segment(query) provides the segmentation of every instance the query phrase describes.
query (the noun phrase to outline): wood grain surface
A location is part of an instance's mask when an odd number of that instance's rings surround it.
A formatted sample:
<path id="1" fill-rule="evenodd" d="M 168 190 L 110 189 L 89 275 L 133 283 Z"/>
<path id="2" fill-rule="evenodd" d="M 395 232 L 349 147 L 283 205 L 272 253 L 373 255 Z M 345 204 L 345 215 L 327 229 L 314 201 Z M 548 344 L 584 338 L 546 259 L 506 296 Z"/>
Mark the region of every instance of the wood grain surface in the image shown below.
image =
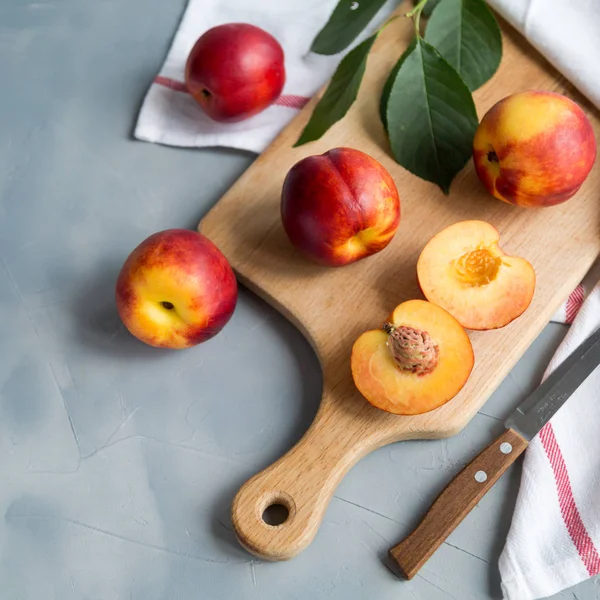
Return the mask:
<path id="1" fill-rule="evenodd" d="M 304 549 L 313 540 L 335 488 L 352 465 L 375 448 L 403 439 L 451 437 L 465 426 L 515 364 L 589 268 L 600 251 L 600 172 L 597 165 L 576 197 L 559 206 L 542 209 L 522 209 L 502 203 L 488 194 L 476 177 L 471 160 L 452 184 L 450 196 L 409 173 L 392 160 L 378 113 L 380 93 L 388 73 L 413 36 L 412 23 L 401 17 L 387 27 L 373 48 L 359 97 L 347 116 L 318 141 L 298 148 L 292 148 L 316 103 L 315 97 L 200 222 L 199 229 L 217 244 L 230 261 L 240 281 L 288 317 L 303 331 L 320 358 L 324 380 L 323 398 L 315 420 L 301 441 L 278 461 L 245 483 L 233 501 L 232 520 L 240 543 L 255 555 L 272 560 L 289 559 Z M 422 297 L 416 282 L 416 261 L 425 243 L 444 226 L 465 219 L 483 219 L 499 229 L 502 249 L 530 260 L 538 276 L 533 303 L 523 316 L 502 330 L 470 333 L 476 357 L 475 368 L 466 386 L 452 401 L 429 413 L 408 417 L 388 414 L 372 407 L 356 390 L 351 377 L 349 360 L 352 344 L 362 331 L 379 327 L 391 310 L 404 300 Z M 372 155 L 388 169 L 396 181 L 402 204 L 402 221 L 393 242 L 379 254 L 349 266 L 335 269 L 311 264 L 288 243 L 280 221 L 280 194 L 287 170 L 301 158 L 340 146 L 354 147 Z M 600 130 L 597 112 L 522 38 L 503 22 L 504 56 L 497 74 L 474 95 L 480 119 L 495 102 L 512 93 L 529 89 L 554 90 L 574 98 L 590 116 L 597 134 Z M 268 525 L 262 518 L 264 507 L 281 503 L 290 512 L 286 521 L 279 526 Z M 251 390 L 241 402 L 253 402 Z M 399 13 L 407 12 L 409 2 L 400 6 Z"/>
<path id="2" fill-rule="evenodd" d="M 411 579 L 457 526 L 503 474 L 527 448 L 528 441 L 511 428 L 503 433 L 456 476 L 435 501 L 417 528 L 401 542 L 389 550 L 390 555 L 397 565 L 403 578 Z"/>

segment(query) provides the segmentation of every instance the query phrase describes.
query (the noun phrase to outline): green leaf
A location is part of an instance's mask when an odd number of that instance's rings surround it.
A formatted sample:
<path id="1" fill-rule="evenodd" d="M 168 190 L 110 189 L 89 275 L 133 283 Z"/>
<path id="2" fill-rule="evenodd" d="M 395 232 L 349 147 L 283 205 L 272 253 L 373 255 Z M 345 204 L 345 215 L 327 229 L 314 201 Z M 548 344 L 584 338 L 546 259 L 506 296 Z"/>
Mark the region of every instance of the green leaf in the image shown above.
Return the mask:
<path id="1" fill-rule="evenodd" d="M 425 39 L 441 53 L 444 57 L 458 72 L 471 90 L 475 90 L 486 82 L 496 71 L 502 58 L 502 38 L 499 26 L 493 14 L 484 0 L 442 0 L 426 26 Z"/>
<path id="2" fill-rule="evenodd" d="M 319 139 L 333 124 L 343 118 L 355 100 L 365 71 L 368 54 L 378 34 L 378 32 L 365 40 L 345 56 L 336 70 L 326 90 L 314 110 L 309 121 L 303 131 L 295 146 L 299 146 L 305 143 Z"/>
<path id="3" fill-rule="evenodd" d="M 392 84 L 387 104 L 387 128 L 393 155 L 397 162 L 414 174 L 438 185 L 447 195 L 453 178 L 464 166 L 471 156 L 473 136 L 478 125 L 476 110 L 470 91 L 457 73 L 435 49 L 422 39 L 418 39 L 410 53 L 406 54 L 400 59 L 402 63 Z"/>
<path id="4" fill-rule="evenodd" d="M 382 91 L 382 94 L 380 102 L 380 117 L 387 132 L 387 106 L 392 87 L 398 73 L 398 72 L 407 56 L 413 51 L 417 42 L 416 38 L 414 38 L 405 51 L 390 73 Z"/>
<path id="5" fill-rule="evenodd" d="M 368 24 L 387 0 L 340 0 L 327 23 L 314 39 L 311 48 L 313 52 L 324 55 L 332 55 L 342 51 L 353 42 L 360 33 Z"/>
<path id="6" fill-rule="evenodd" d="M 425 5 L 422 12 L 423 17 L 428 18 L 430 17 L 433 11 L 436 7 L 439 4 L 440 0 L 428 0 L 428 1 Z M 414 3 L 416 4 L 418 0 Z"/>

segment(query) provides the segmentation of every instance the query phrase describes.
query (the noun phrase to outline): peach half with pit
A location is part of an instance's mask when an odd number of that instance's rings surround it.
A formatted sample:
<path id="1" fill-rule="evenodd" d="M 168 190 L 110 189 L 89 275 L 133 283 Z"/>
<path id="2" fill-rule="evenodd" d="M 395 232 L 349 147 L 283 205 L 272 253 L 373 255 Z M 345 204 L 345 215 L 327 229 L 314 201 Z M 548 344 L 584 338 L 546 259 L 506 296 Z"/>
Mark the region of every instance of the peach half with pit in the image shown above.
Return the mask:
<path id="1" fill-rule="evenodd" d="M 518 317 L 529 307 L 534 293 L 536 278 L 534 268 L 526 259 L 505 254 L 499 245 L 500 234 L 495 227 L 485 221 L 472 220 L 455 223 L 444 229 L 432 238 L 423 249 L 417 263 L 417 273 L 419 284 L 424 295 L 429 301 L 440 306 L 454 316 L 464 328 L 477 330 L 487 330 L 503 327 Z"/>
<path id="2" fill-rule="evenodd" d="M 436 305 L 424 300 L 414 299 L 398 305 L 380 329 L 364 332 L 354 343 L 351 356 L 351 371 L 356 386 L 363 396 L 375 407 L 394 414 L 413 415 L 428 412 L 448 402 L 462 389 L 469 377 L 474 363 L 474 355 L 470 339 L 461 325 L 448 312 Z"/>

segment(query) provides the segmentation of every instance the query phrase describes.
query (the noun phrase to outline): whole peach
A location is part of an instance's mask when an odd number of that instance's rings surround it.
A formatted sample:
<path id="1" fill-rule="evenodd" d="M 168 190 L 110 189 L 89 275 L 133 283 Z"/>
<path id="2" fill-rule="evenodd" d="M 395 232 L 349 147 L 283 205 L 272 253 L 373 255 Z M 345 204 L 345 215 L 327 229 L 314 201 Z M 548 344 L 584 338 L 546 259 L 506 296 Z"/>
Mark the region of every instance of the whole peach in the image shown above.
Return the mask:
<path id="1" fill-rule="evenodd" d="M 284 54 L 281 45 L 272 35 L 253 25 L 242 23 L 231 23 L 214 27 L 206 32 L 197 40 L 188 57 L 185 72 L 185 79 L 188 90 L 211 119 L 221 122 L 232 122 L 244 120 L 264 110 L 280 96 L 285 82 Z"/>
<path id="2" fill-rule="evenodd" d="M 316 262 L 329 266 L 343 266 L 379 252 L 389 244 L 396 232 L 400 221 L 400 199 L 392 176 L 378 161 L 363 152 L 350 148 L 335 148 L 321 155 L 309 156 L 295 164 L 287 174 L 282 190 L 281 211 L 283 225 L 289 239 L 296 248 Z"/>
<path id="3" fill-rule="evenodd" d="M 573 101 L 559 94 L 546 91 L 528 91 L 509 96 L 496 104 L 485 114 L 474 136 L 473 155 L 476 172 L 488 191 L 499 199 L 512 204 L 528 207 L 541 207 L 559 204 L 571 198 L 578 190 L 590 172 L 596 158 L 596 142 L 591 124 L 582 109 Z"/>
<path id="4" fill-rule="evenodd" d="M 116 301 L 119 314 L 125 326 L 135 337 L 152 346 L 171 348 L 186 348 L 203 342 L 218 334 L 231 317 L 237 303 L 237 285 L 235 276 L 227 260 L 217 247 L 209 239 L 197 232 L 183 229 L 169 229 L 154 234 L 148 237 L 131 252 L 120 271 L 116 285 Z"/>

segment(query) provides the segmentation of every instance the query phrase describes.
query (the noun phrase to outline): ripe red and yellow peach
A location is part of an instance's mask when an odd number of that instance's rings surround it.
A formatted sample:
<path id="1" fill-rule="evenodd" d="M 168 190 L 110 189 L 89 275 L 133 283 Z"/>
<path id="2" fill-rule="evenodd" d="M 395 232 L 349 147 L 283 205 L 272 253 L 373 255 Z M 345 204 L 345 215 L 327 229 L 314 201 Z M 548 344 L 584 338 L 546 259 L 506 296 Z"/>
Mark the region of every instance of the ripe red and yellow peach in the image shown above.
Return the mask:
<path id="1" fill-rule="evenodd" d="M 474 163 L 477 174 L 487 190 L 497 198 L 511 204 L 527 207 L 542 207 L 555 205 L 566 201 L 576 193 L 590 172 L 596 157 L 596 142 L 591 124 L 584 112 L 575 102 L 559 94 L 545 91 L 528 91 L 508 96 L 493 106 L 483 118 L 475 134 L 473 148 Z"/>
<path id="2" fill-rule="evenodd" d="M 217 26 L 207 31 L 197 40 L 188 57 L 185 72 L 186 88 L 211 119 L 221 122 L 234 122 L 246 119 L 261 112 L 274 102 L 281 94 L 285 81 L 284 53 L 280 44 L 271 34 L 253 25 L 242 23 L 231 23 Z"/>
<path id="3" fill-rule="evenodd" d="M 168 348 L 185 348 L 204 342 L 219 333 L 232 316 L 237 300 L 237 285 L 235 276 L 227 260 L 214 243 L 198 232 L 182 229 L 170 229 L 153 234 L 136 247 L 127 258 L 118 276 L 116 287 L 116 301 L 119 314 L 126 328 L 136 337 L 149 345 Z"/>
<path id="4" fill-rule="evenodd" d="M 353 345 L 351 357 L 351 371 L 356 386 L 363 396 L 374 406 L 391 413 L 405 415 L 414 415 L 430 411 L 449 401 L 462 389 L 469 377 L 474 363 L 474 355 L 470 339 L 457 320 L 442 308 L 424 300 L 409 300 L 397 306 L 381 329 L 368 331 L 362 334 Z"/>
<path id="5" fill-rule="evenodd" d="M 527 260 L 505 254 L 499 246 L 499 233 L 490 223 L 473 220 L 455 223 L 435 235 L 424 247 L 417 262 L 417 275 L 422 292 L 429 301 L 440 306 L 453 315 L 462 326 L 468 329 L 485 330 L 503 327 L 521 315 L 530 305 L 534 292 L 536 279 L 533 267 Z"/>
<path id="6" fill-rule="evenodd" d="M 300 251 L 315 262 L 329 266 L 342 266 L 359 260 L 383 250 L 394 237 L 400 221 L 400 199 L 392 176 L 379 162 L 367 154 L 351 148 L 335 148 L 321 155 L 309 156 L 296 163 L 287 174 L 283 186 L 281 202 L 281 214 L 283 226 L 291 243 Z"/>

